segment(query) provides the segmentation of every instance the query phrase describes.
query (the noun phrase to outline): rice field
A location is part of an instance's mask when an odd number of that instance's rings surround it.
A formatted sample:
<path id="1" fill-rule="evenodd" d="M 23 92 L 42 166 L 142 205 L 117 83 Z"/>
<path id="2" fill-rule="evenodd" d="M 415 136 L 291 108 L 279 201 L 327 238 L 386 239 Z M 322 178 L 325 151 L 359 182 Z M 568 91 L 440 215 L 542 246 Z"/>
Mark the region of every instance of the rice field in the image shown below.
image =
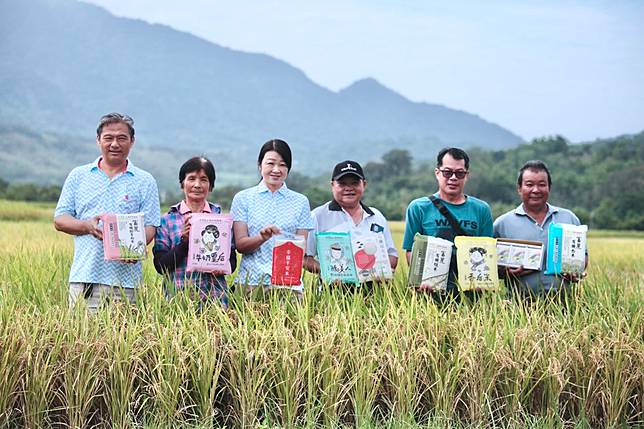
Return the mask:
<path id="1" fill-rule="evenodd" d="M 112 305 L 89 317 L 82 308 L 67 308 L 67 278 L 72 257 L 72 238 L 54 230 L 52 223 L 26 217 L 22 221 L 0 220 L 0 427 L 121 428 L 291 427 L 428 428 L 547 428 L 644 427 L 644 322 L 642 314 L 644 274 L 644 236 L 600 234 L 591 237 L 589 275 L 566 302 L 508 300 L 504 293 L 485 295 L 480 301 L 440 305 L 405 288 L 406 265 L 399 266 L 394 282 L 376 287 L 371 295 L 348 295 L 333 291 L 313 292 L 313 277 L 307 277 L 307 291 L 301 304 L 282 294 L 254 296 L 232 295 L 228 312 L 216 305 L 199 306 L 185 294 L 167 300 L 149 257 L 144 265 L 144 281 L 135 306 Z M 393 224 L 395 242 L 401 243 L 402 224 Z"/>

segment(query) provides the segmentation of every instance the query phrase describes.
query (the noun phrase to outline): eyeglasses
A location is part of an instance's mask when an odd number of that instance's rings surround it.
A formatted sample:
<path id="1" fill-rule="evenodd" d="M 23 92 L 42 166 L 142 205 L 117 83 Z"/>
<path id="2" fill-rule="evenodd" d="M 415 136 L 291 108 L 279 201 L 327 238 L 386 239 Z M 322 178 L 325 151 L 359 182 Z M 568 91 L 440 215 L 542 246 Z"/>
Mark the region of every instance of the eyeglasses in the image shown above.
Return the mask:
<path id="1" fill-rule="evenodd" d="M 448 179 L 452 177 L 452 175 L 456 176 L 457 179 L 461 179 L 465 178 L 469 171 L 465 170 L 458 170 L 444 169 L 440 169 L 438 170 L 442 173 L 443 177 Z"/>

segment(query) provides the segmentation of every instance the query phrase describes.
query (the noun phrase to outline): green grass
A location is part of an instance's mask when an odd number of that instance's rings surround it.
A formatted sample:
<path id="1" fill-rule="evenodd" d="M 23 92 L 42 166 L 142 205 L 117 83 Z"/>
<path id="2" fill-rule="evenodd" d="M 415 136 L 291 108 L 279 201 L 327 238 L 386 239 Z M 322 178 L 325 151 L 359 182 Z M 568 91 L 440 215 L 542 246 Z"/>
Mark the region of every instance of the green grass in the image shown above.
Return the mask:
<path id="1" fill-rule="evenodd" d="M 249 297 L 239 293 L 230 297 L 230 310 L 224 311 L 217 305 L 200 308 L 183 293 L 167 301 L 149 257 L 144 264 L 144 283 L 135 306 L 118 305 L 105 308 L 92 317 L 81 308 L 67 310 L 67 279 L 73 250 L 71 237 L 55 232 L 51 222 L 0 222 L 0 427 L 116 427 L 120 428 L 213 427 L 510 428 L 553 428 L 638 427 L 644 425 L 644 322 L 642 314 L 644 269 L 644 242 L 643 238 L 590 236 L 590 274 L 564 305 L 546 300 L 529 303 L 508 299 L 502 294 L 489 294 L 477 302 L 438 306 L 432 301 L 405 288 L 406 265 L 401 263 L 394 282 L 375 289 L 372 296 L 346 295 L 327 290 L 314 295 L 311 276 L 307 276 L 307 292 L 301 305 L 282 293 Z M 401 242 L 400 224 L 393 227 L 396 244 Z"/>
<path id="2" fill-rule="evenodd" d="M 55 203 L 39 203 L 16 201 L 0 200 L 0 221 L 34 221 L 49 222 L 53 221 L 53 216 L 55 207 Z"/>

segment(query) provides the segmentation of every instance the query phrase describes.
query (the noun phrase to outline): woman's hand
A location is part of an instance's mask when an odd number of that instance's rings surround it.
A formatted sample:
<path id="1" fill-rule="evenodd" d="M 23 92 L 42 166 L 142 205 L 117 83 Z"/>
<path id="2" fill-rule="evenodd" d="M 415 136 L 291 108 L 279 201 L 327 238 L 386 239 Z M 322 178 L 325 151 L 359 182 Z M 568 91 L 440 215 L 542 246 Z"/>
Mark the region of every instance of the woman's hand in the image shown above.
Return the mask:
<path id="1" fill-rule="evenodd" d="M 191 227 L 191 218 L 192 214 L 191 213 L 187 213 L 184 217 L 184 222 L 181 233 L 181 241 L 186 242 L 188 242 L 189 238 L 189 235 Z"/>
<path id="2" fill-rule="evenodd" d="M 271 224 L 266 226 L 259 231 L 259 234 L 263 241 L 264 242 L 268 241 L 272 236 L 280 234 L 280 229 L 275 225 Z"/>
<path id="3" fill-rule="evenodd" d="M 236 250 L 242 254 L 249 254 L 256 251 L 258 249 L 275 234 L 279 234 L 281 231 L 276 225 L 268 225 L 260 230 L 259 234 L 249 236 L 247 223 L 240 221 L 234 221 L 233 226 L 233 230 Z"/>

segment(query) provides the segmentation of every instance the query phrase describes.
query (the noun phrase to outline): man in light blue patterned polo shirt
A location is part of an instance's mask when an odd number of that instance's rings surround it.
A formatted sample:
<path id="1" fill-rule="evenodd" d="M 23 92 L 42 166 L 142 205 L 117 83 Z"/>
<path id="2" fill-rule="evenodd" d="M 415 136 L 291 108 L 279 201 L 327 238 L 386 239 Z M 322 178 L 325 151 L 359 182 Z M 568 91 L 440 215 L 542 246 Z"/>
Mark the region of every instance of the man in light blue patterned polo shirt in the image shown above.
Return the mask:
<path id="1" fill-rule="evenodd" d="M 152 240 L 160 220 L 159 196 L 156 181 L 149 173 L 134 166 L 128 157 L 135 140 L 134 135 L 133 121 L 129 116 L 111 112 L 101 118 L 97 128 L 97 144 L 102 155 L 91 163 L 73 169 L 65 180 L 54 215 L 54 224 L 57 230 L 74 236 L 74 258 L 70 272 L 69 303 L 72 307 L 82 296 L 91 312 L 95 312 L 102 299 L 120 300 L 123 296 L 131 302 L 134 298 L 134 290 L 142 279 L 142 261 L 104 261 L 101 215 L 109 213 L 123 214 L 143 212 L 147 244 Z"/>

